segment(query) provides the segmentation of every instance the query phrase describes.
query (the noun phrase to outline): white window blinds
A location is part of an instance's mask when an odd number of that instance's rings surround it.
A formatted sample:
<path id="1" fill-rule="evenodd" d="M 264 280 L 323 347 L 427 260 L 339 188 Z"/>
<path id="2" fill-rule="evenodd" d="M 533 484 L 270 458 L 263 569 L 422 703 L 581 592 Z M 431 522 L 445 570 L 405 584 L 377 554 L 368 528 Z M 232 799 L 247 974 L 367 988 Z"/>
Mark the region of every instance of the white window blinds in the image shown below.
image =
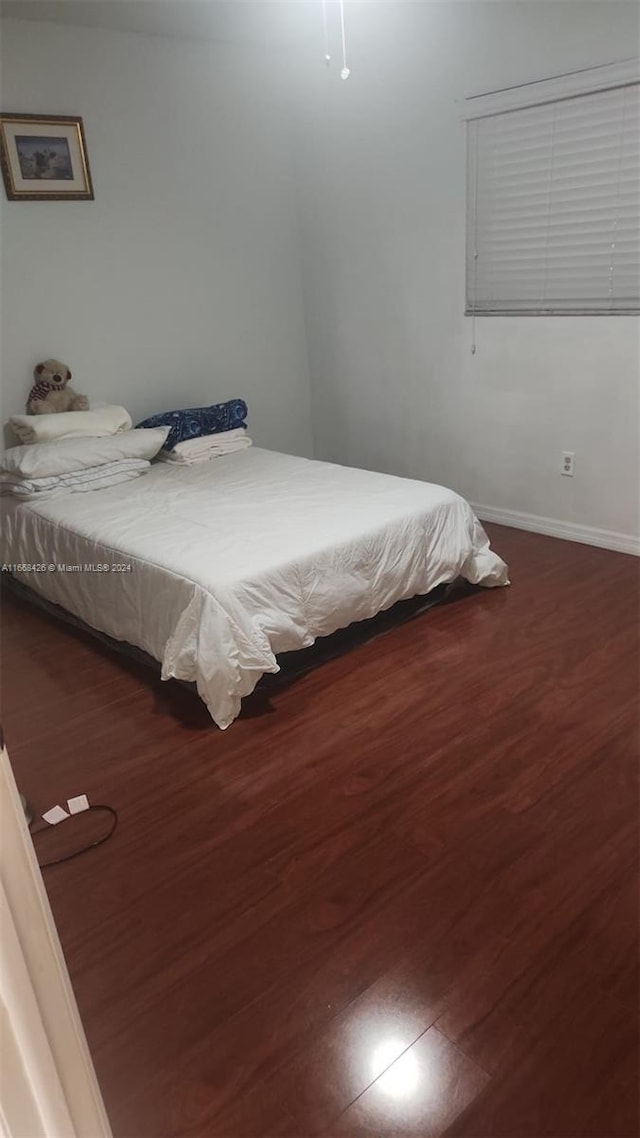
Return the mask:
<path id="1" fill-rule="evenodd" d="M 467 312 L 476 314 L 597 313 L 631 313 L 640 311 L 640 86 L 636 80 L 619 87 L 552 99 L 538 104 L 478 114 L 468 125 Z M 545 88 L 544 82 L 528 89 Z"/>

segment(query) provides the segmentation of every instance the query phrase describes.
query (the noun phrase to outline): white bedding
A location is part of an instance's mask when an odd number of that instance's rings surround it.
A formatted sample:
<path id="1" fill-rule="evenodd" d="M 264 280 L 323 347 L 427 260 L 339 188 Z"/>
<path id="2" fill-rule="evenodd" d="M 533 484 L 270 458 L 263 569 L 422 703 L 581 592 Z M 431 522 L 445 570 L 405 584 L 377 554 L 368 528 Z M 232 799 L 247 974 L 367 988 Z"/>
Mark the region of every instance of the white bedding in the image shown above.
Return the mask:
<path id="1" fill-rule="evenodd" d="M 488 539 L 468 504 L 452 491 L 434 485 L 250 448 L 207 463 L 183 468 L 158 462 L 145 476 L 111 490 L 26 503 L 3 500 L 2 562 L 62 566 L 109 566 L 109 571 L 60 569 L 20 573 L 20 580 L 99 630 L 141 648 L 162 663 L 162 676 L 194 681 L 216 724 L 225 729 L 239 713 L 242 697 L 250 693 L 263 673 L 278 671 L 276 654 L 310 645 L 315 638 L 382 611 L 400 599 L 424 593 L 461 575 L 474 584 L 507 585 L 507 566 L 490 550 Z"/>
<path id="2" fill-rule="evenodd" d="M 0 470 L 0 493 L 10 493 L 25 499 L 50 497 L 54 495 L 101 490 L 117 485 L 141 475 L 149 469 L 151 463 L 147 460 L 133 459 L 124 459 L 86 468 L 63 474 L 46 476 L 31 479 L 16 477 L 9 473 Z"/>
<path id="3" fill-rule="evenodd" d="M 252 440 L 245 428 L 238 428 L 210 435 L 200 436 L 177 443 L 171 451 L 161 451 L 158 456 L 160 460 L 184 465 L 207 461 L 215 457 L 220 457 L 246 448 L 252 445 Z"/>

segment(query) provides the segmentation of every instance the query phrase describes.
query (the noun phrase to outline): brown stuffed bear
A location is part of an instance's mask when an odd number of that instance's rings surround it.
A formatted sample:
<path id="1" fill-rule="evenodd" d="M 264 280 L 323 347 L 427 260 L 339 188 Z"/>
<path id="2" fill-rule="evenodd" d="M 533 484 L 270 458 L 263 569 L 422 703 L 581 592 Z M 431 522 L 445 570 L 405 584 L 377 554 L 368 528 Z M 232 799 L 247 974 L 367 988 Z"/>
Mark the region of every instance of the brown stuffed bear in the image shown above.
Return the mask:
<path id="1" fill-rule="evenodd" d="M 84 411 L 89 409 L 89 403 L 86 396 L 77 394 L 67 386 L 72 374 L 68 367 L 56 359 L 49 359 L 35 366 L 34 373 L 35 382 L 29 394 L 26 408 L 27 414 L 45 414 L 72 411 Z"/>

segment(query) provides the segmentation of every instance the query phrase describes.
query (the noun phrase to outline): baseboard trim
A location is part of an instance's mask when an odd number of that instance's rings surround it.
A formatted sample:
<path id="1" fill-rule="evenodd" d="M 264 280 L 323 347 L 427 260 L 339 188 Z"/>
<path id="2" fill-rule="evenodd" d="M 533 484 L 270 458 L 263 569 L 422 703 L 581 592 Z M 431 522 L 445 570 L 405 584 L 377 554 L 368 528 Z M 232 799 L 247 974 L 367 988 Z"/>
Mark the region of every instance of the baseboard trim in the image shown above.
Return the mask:
<path id="1" fill-rule="evenodd" d="M 475 513 L 481 520 L 551 536 L 557 538 L 640 556 L 640 538 L 636 536 L 527 513 L 478 504 L 472 504 Z"/>

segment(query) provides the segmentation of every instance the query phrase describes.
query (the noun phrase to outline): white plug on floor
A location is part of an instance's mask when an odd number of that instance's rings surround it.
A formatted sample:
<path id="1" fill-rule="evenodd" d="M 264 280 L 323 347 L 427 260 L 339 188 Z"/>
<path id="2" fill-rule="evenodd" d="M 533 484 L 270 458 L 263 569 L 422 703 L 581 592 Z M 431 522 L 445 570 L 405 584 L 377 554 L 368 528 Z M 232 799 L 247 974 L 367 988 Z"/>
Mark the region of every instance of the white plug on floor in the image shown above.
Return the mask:
<path id="1" fill-rule="evenodd" d="M 87 795 L 84 794 L 67 799 L 68 812 L 58 804 L 43 814 L 42 818 L 51 825 L 55 825 L 75 814 L 88 810 L 90 806 Z"/>
<path id="2" fill-rule="evenodd" d="M 60 805 L 56 805 L 43 814 L 41 818 L 51 825 L 56 825 L 70 816 Z"/>
<path id="3" fill-rule="evenodd" d="M 67 803 L 70 814 L 75 814 L 89 809 L 89 802 L 87 796 L 84 794 L 69 799 Z"/>

